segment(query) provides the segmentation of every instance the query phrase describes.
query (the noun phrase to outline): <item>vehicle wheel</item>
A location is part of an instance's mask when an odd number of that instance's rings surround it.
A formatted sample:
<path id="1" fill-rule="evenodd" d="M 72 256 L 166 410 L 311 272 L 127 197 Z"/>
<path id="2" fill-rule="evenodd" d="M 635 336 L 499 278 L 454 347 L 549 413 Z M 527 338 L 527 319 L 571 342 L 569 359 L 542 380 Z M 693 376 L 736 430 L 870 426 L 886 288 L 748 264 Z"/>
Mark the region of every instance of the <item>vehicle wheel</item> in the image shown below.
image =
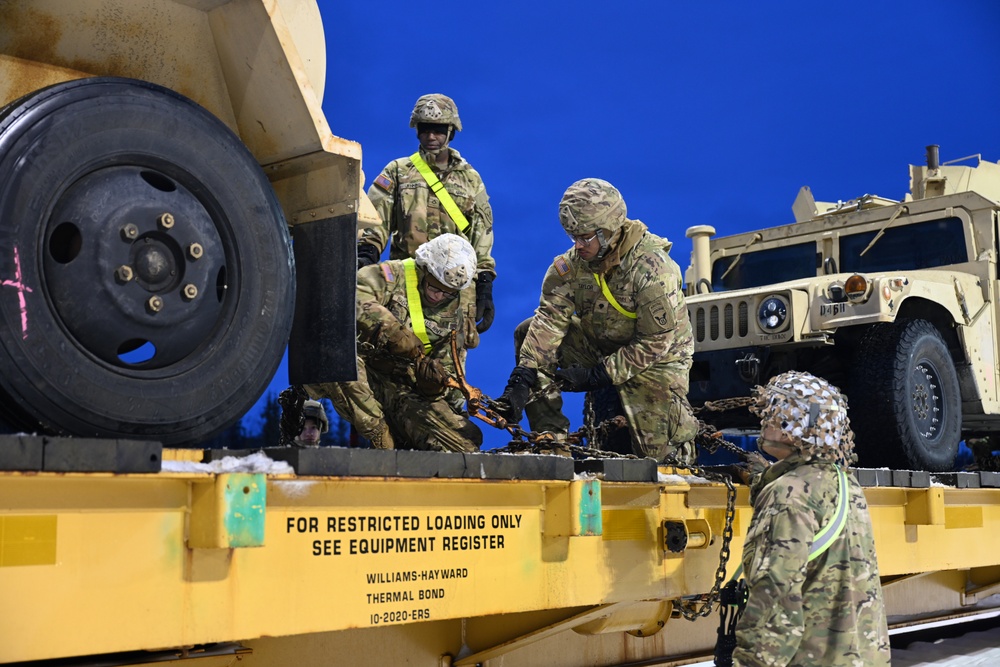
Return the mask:
<path id="1" fill-rule="evenodd" d="M 0 120 L 0 415 L 15 428 L 84 436 L 159 439 L 166 445 L 194 444 L 223 430 L 253 405 L 271 379 L 287 342 L 294 301 L 294 266 L 286 224 L 272 189 L 250 152 L 224 124 L 195 103 L 167 89 L 145 82 L 114 78 L 95 78 L 63 83 L 37 92 L 9 106 Z"/>
<path id="2" fill-rule="evenodd" d="M 950 470 L 954 463 L 961 434 L 961 400 L 957 374 L 948 348 L 937 329 L 926 320 L 902 320 L 895 323 L 878 323 L 864 336 L 854 368 L 848 397 L 851 421 L 856 435 L 859 465 L 937 471 Z"/>

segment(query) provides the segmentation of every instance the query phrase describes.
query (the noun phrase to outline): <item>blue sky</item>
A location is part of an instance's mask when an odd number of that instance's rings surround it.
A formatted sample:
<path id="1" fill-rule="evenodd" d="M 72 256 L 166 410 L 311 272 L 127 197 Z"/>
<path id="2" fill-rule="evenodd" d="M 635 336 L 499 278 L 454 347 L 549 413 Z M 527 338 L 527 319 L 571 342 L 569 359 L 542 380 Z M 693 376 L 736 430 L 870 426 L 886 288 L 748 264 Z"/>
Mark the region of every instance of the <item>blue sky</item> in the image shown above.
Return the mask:
<path id="1" fill-rule="evenodd" d="M 689 264 L 690 244 L 683 231 L 694 224 L 711 224 L 723 235 L 792 221 L 791 205 L 801 185 L 809 185 L 818 200 L 850 199 L 868 193 L 900 199 L 908 188 L 907 163 L 922 164 L 925 144 L 940 143 L 942 162 L 980 152 L 987 160 L 1000 161 L 1000 3 L 990 0 L 794 3 L 763 0 L 752 2 L 523 2 L 429 3 L 388 1 L 377 3 L 319 1 L 327 40 L 328 74 L 323 106 L 333 133 L 362 143 L 366 187 L 388 161 L 415 151 L 416 139 L 407 122 L 415 99 L 423 93 L 442 92 L 456 100 L 465 129 L 452 143 L 483 176 L 494 209 L 497 319 L 467 363 L 470 379 L 493 397 L 500 394 L 513 363 L 512 329 L 536 307 L 541 280 L 553 257 L 569 247 L 557 217 L 557 204 L 565 188 L 580 177 L 600 177 L 619 187 L 630 214 L 675 243 L 671 255 L 684 268 Z M 487 448 L 507 443 L 504 434 L 484 426 Z M 575 429 L 580 423 L 579 400 L 566 406 Z M 284 365 L 271 386 L 276 391 L 288 385 Z"/>

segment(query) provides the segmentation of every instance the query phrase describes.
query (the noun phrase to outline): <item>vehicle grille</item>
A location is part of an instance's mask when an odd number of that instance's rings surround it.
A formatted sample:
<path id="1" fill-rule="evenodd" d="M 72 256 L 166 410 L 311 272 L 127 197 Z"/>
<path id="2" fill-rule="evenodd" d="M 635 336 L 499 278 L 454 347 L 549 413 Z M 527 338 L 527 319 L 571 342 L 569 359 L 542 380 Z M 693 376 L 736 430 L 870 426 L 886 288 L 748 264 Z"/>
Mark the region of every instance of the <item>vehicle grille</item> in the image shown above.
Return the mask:
<path id="1" fill-rule="evenodd" d="M 745 338 L 749 332 L 749 321 L 750 303 L 744 299 L 736 302 L 720 304 L 708 304 L 689 307 L 689 315 L 693 325 L 696 342 L 712 341 L 729 340 L 736 338 Z"/>

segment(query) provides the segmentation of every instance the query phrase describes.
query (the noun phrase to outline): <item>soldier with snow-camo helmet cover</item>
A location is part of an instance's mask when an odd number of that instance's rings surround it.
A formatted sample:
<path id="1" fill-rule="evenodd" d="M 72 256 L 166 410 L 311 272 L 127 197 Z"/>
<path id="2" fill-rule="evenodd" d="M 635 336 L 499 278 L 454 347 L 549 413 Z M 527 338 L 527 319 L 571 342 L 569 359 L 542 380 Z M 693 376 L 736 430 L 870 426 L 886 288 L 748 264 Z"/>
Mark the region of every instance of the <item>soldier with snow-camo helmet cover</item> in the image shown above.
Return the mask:
<path id="1" fill-rule="evenodd" d="M 614 386 L 629 424 L 633 452 L 661 460 L 668 455 L 681 462 L 694 461 L 693 440 L 699 427 L 686 398 L 694 342 L 681 287 L 681 270 L 668 254 L 672 243 L 650 232 L 641 221 L 628 219 L 626 204 L 619 191 L 607 181 L 589 177 L 573 184 L 566 191 L 559 205 L 559 221 L 573 242 L 573 248 L 555 258 L 542 283 L 540 302 L 533 317 L 520 325 L 514 335 L 518 361 L 499 403 L 510 420 L 519 421 L 524 408 L 532 429 L 554 433 L 557 438 L 568 431 L 569 422 L 561 410 L 561 391 L 591 391 Z"/>
<path id="2" fill-rule="evenodd" d="M 753 515 L 743 551 L 743 566 L 749 591 L 748 603 L 736 627 L 737 646 L 733 656 L 734 666 L 821 665 L 833 667 L 867 667 L 890 664 L 889 642 L 871 522 L 864 494 L 846 468 L 853 459 L 853 436 L 847 414 L 847 404 L 837 387 L 808 373 L 791 371 L 774 377 L 766 386 L 755 388 L 751 411 L 761 418 L 760 449 L 779 460 L 763 472 L 751 488 Z"/>
<path id="3" fill-rule="evenodd" d="M 464 399 L 458 390 L 445 388 L 445 381 L 456 373 L 449 345 L 453 331 L 463 365 L 466 350 L 478 346 L 474 282 L 477 268 L 475 251 L 465 238 L 452 234 L 443 234 L 417 248 L 415 259 L 391 260 L 359 269 L 357 279 L 358 381 L 305 386 L 311 397 L 328 396 L 338 413 L 377 448 L 449 451 L 477 451 L 482 442 L 482 433 L 463 411 Z"/>
<path id="4" fill-rule="evenodd" d="M 360 231 L 358 247 L 358 268 L 376 263 L 387 244 L 391 247 L 389 257 L 394 260 L 414 257 L 419 246 L 445 232 L 463 235 L 474 247 L 477 258 L 476 300 L 478 331 L 483 334 L 491 325 L 495 314 L 492 295 L 492 283 L 496 275 L 495 262 L 491 255 L 493 243 L 493 216 L 487 192 L 479 174 L 449 143 L 463 126 L 453 99 L 441 94 L 427 94 L 418 99 L 411 114 L 410 127 L 416 129 L 419 146 L 417 153 L 390 162 L 374 180 L 367 193 L 380 216 L 383 224 Z"/>

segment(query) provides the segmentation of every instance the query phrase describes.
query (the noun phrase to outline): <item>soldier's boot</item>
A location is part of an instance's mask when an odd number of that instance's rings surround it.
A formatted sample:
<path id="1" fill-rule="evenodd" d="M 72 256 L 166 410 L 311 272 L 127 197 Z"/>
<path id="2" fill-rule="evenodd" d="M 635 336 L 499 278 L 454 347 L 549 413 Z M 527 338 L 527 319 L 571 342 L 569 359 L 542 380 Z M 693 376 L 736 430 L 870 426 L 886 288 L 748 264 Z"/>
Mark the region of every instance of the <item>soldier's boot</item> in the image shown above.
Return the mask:
<path id="1" fill-rule="evenodd" d="M 369 431 L 362 433 L 363 436 L 371 442 L 373 447 L 377 449 L 391 450 L 395 449 L 394 440 L 389 429 L 388 424 L 384 421 L 380 421 Z"/>
<path id="2" fill-rule="evenodd" d="M 566 457 L 572 457 L 571 449 L 567 441 L 567 434 L 562 432 L 544 431 L 538 434 L 538 438 L 535 443 L 534 453 L 555 455 Z"/>

